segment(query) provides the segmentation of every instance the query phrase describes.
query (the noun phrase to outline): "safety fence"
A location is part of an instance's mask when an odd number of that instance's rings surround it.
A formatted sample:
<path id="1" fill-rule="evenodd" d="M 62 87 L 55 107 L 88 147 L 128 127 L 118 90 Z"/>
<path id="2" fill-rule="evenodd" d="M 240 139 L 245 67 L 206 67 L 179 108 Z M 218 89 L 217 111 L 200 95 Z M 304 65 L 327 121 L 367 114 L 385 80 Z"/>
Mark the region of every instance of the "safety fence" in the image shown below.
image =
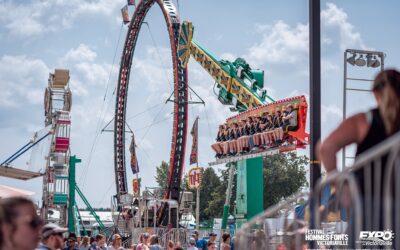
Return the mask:
<path id="1" fill-rule="evenodd" d="M 350 249 L 361 248 L 377 248 L 400 249 L 400 198 L 400 182 L 395 180 L 400 180 L 400 132 L 359 156 L 352 167 L 348 168 L 341 172 L 331 173 L 319 181 L 311 194 L 301 193 L 293 196 L 278 204 L 271 207 L 241 227 L 237 232 L 235 238 L 235 249 L 302 249 L 311 248 L 315 249 L 338 248 Z M 309 199 L 305 204 L 299 204 L 299 199 Z"/>

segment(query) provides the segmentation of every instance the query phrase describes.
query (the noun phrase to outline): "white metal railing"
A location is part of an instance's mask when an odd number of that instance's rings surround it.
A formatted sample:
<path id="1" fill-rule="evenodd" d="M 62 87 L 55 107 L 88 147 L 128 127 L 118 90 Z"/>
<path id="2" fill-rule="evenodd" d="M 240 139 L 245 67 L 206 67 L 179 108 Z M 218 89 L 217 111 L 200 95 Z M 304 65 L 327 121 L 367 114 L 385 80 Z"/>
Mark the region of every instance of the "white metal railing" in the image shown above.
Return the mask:
<path id="1" fill-rule="evenodd" d="M 309 227 L 315 229 L 322 229 L 327 233 L 347 233 L 349 247 L 358 248 L 362 247 L 362 241 L 360 241 L 360 231 L 380 231 L 391 230 L 395 233 L 392 245 L 380 246 L 392 249 L 400 249 L 400 210 L 400 182 L 394 180 L 400 180 L 400 132 L 358 156 L 353 166 L 340 172 L 330 174 L 324 179 L 319 181 L 310 197 L 309 204 L 311 208 L 311 214 L 310 221 L 300 221 L 289 218 L 289 211 L 293 209 L 298 199 L 308 195 L 303 192 L 293 196 L 278 204 L 271 207 L 245 224 L 237 231 L 235 239 L 235 249 L 274 249 L 283 244 L 286 249 L 301 249 L 306 246 L 313 248 L 321 247 L 305 240 L 304 231 Z M 285 222 L 282 230 L 275 230 L 269 227 L 265 221 L 269 218 L 283 218 Z M 328 202 L 322 206 L 320 197 L 326 186 L 333 190 Z M 363 179 L 363 183 L 358 183 L 359 179 Z M 334 213 L 333 219 L 328 217 Z"/>
<path id="2" fill-rule="evenodd" d="M 288 249 L 301 249 L 300 246 L 304 245 L 304 228 L 308 225 L 303 221 L 297 220 L 294 215 L 294 210 L 298 203 L 299 199 L 308 198 L 308 193 L 298 193 L 277 204 L 272 206 L 263 213 L 257 216 L 246 223 L 236 232 L 234 243 L 236 249 L 276 249 L 279 245 L 283 245 Z M 281 218 L 280 225 L 273 226 L 269 224 L 268 219 Z M 300 248 L 293 248 L 294 245 L 298 245 Z"/>

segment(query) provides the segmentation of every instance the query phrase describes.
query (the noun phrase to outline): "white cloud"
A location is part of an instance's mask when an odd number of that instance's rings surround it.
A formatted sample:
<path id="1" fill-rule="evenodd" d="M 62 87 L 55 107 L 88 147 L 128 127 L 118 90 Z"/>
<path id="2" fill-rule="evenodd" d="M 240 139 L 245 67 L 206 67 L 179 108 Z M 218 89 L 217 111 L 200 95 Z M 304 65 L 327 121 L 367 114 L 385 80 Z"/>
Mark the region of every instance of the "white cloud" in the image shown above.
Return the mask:
<path id="1" fill-rule="evenodd" d="M 233 62 L 237 57 L 237 56 L 231 53 L 226 52 L 226 53 L 221 54 L 220 57 L 221 59 L 231 61 Z"/>
<path id="2" fill-rule="evenodd" d="M 0 22 L 9 30 L 11 34 L 15 35 L 26 36 L 36 35 L 42 33 L 45 29 L 44 25 L 39 20 L 42 15 L 43 7 L 37 4 L 27 5 L 23 4 L 19 5 L 16 5 L 11 2 L 7 2 L 0 5 Z"/>
<path id="3" fill-rule="evenodd" d="M 106 85 L 108 81 L 109 75 L 109 73 L 111 69 L 111 65 L 109 64 L 101 64 L 85 62 L 81 62 L 83 63 L 79 63 L 74 66 L 77 71 L 78 72 L 82 75 L 84 79 L 86 79 L 85 83 L 88 83 L 92 85 Z"/>
<path id="4" fill-rule="evenodd" d="M 78 17 L 92 15 L 101 16 L 105 16 L 109 17 L 118 13 L 118 9 L 123 5 L 124 1 L 120 0 L 116 1 L 112 0 L 100 0 L 96 1 L 74 0 L 67 1 L 63 0 L 44 0 L 42 1 L 32 1 L 31 3 L 23 2 L 19 4 L 12 2 L 8 2 L 0 4 L 0 23 L 9 30 L 10 34 L 23 37 L 38 35 L 48 32 L 56 32 L 61 29 L 70 28 Z"/>
<path id="5" fill-rule="evenodd" d="M 340 36 L 340 43 L 339 41 L 341 52 L 348 48 L 354 48 L 367 49 L 367 47 L 364 43 L 361 37 L 361 34 L 355 30 L 354 26 L 350 23 L 348 19 L 348 15 L 345 13 L 343 9 L 339 8 L 333 3 L 327 3 L 327 8 L 321 11 L 321 23 L 323 28 L 322 30 L 329 33 L 331 29 L 338 29 Z M 326 37 L 324 41 L 329 41 L 330 38 Z"/>
<path id="6" fill-rule="evenodd" d="M 286 63 L 297 63 L 303 57 L 307 55 L 308 51 L 308 26 L 300 23 L 293 28 L 280 19 L 272 25 L 257 25 L 257 30 L 263 33 L 263 37 L 261 41 L 248 49 L 248 55 L 245 56 L 246 60 L 257 66 L 267 63 L 279 63 L 277 64 Z"/>
<path id="7" fill-rule="evenodd" d="M 97 56 L 97 53 L 90 49 L 90 47 L 84 44 L 80 44 L 76 49 L 73 48 L 69 50 L 63 58 L 62 60 L 66 61 L 70 60 L 77 61 L 87 61 L 91 62 L 95 60 Z"/>
<path id="8" fill-rule="evenodd" d="M 37 104 L 42 103 L 43 99 L 44 88 L 47 86 L 47 81 L 50 70 L 42 60 L 29 58 L 26 55 L 16 56 L 3 55 L 0 60 L 0 86 L 2 91 L 0 102 L 0 106 L 17 106 L 21 105 L 22 100 L 26 100 L 29 104 Z"/>
<path id="9" fill-rule="evenodd" d="M 248 49 L 248 53 L 244 57 L 248 61 L 258 67 L 265 64 L 293 64 L 302 62 L 308 57 L 309 45 L 309 23 L 305 24 L 299 23 L 292 27 L 283 21 L 278 19 L 273 25 L 267 24 L 256 24 L 255 29 L 258 33 L 263 34 L 261 41 L 255 44 Z M 338 44 L 342 52 L 348 48 L 353 48 L 368 49 L 362 39 L 360 34 L 349 21 L 347 15 L 342 8 L 338 8 L 334 3 L 327 3 L 327 8 L 321 11 L 321 21 L 322 39 L 321 44 L 328 45 Z M 328 63 L 326 69 L 332 70 L 336 70 L 336 66 Z"/>

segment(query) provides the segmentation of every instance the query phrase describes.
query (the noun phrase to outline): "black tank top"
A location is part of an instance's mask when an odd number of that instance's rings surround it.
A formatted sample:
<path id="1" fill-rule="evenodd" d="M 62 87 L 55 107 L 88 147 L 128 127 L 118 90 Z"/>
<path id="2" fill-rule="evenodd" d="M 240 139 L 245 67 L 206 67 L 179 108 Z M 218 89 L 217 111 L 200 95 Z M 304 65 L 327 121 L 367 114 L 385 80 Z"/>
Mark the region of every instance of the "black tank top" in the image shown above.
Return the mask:
<path id="1" fill-rule="evenodd" d="M 386 133 L 384 125 L 382 118 L 378 109 L 374 109 L 366 114 L 370 124 L 370 127 L 366 136 L 362 142 L 357 145 L 356 157 L 371 148 L 388 138 L 388 136 Z M 365 179 L 364 172 L 365 167 L 354 171 L 354 176 L 357 182 L 360 192 L 361 198 L 363 202 L 363 213 L 364 218 L 363 219 L 364 223 L 368 218 L 365 209 L 367 208 L 364 206 L 368 204 L 364 203 L 369 199 L 373 201 L 375 185 L 374 182 L 374 172 L 376 167 L 372 162 L 371 167 L 371 179 Z M 383 208 L 379 203 L 379 225 L 376 225 L 370 228 L 366 228 L 365 224 L 363 224 L 363 230 L 383 230 Z M 386 165 L 387 155 L 382 157 L 381 171 L 380 190 L 380 199 L 382 199 L 383 191 L 383 181 L 386 170 L 385 171 Z M 370 186 L 372 194 L 368 195 L 365 189 L 366 185 Z M 371 213 L 375 214 L 377 208 L 375 204 L 372 209 Z"/>
<path id="2" fill-rule="evenodd" d="M 356 157 L 370 148 L 378 144 L 388 138 L 388 136 L 386 133 L 383 120 L 382 119 L 380 113 L 378 108 L 371 110 L 369 114 L 367 114 L 367 118 L 369 116 L 370 123 L 370 127 L 366 136 L 363 141 L 359 144 L 357 146 Z"/>

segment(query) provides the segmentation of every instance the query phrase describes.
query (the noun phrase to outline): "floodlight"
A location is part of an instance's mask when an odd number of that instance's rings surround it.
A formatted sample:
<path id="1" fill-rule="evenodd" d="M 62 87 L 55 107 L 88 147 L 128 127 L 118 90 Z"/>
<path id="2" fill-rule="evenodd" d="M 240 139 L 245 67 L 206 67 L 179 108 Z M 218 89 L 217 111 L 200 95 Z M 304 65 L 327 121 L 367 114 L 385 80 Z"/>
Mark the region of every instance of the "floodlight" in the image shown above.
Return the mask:
<path id="1" fill-rule="evenodd" d="M 356 55 L 354 52 L 353 55 L 351 57 L 347 58 L 347 62 L 354 66 L 355 65 L 355 61 Z"/>
<path id="2" fill-rule="evenodd" d="M 361 67 L 366 65 L 366 63 L 365 58 L 364 60 L 362 53 L 360 56 L 355 62 L 356 65 Z"/>
<path id="3" fill-rule="evenodd" d="M 375 60 L 371 54 L 367 54 L 366 58 L 367 60 L 367 67 L 371 67 Z"/>
<path id="4" fill-rule="evenodd" d="M 366 56 L 367 60 L 367 65 L 368 67 L 372 67 L 375 68 L 380 66 L 380 62 L 379 61 L 374 54 L 373 56 L 370 54 L 369 54 Z"/>

